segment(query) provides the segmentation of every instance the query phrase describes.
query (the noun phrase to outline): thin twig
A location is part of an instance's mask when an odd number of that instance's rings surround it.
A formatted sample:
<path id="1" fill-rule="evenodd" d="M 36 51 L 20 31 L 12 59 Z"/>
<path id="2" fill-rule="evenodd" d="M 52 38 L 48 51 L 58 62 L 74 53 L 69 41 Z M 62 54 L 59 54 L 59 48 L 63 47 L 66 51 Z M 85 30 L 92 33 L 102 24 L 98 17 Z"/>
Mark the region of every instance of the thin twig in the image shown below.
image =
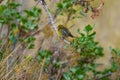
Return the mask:
<path id="1" fill-rule="evenodd" d="M 50 22 L 52 26 L 52 27 L 56 32 L 57 34 L 57 26 L 56 26 L 52 16 L 49 11 L 46 5 L 44 5 L 41 3 L 44 9 L 48 16 L 50 20 Z"/>
<path id="2" fill-rule="evenodd" d="M 109 74 L 106 74 L 99 78 L 95 79 L 96 80 L 103 80 L 103 79 L 112 75 L 112 73 L 107 73 Z"/>
<path id="3" fill-rule="evenodd" d="M 65 39 L 63 39 L 64 42 L 70 45 L 71 43 Z"/>

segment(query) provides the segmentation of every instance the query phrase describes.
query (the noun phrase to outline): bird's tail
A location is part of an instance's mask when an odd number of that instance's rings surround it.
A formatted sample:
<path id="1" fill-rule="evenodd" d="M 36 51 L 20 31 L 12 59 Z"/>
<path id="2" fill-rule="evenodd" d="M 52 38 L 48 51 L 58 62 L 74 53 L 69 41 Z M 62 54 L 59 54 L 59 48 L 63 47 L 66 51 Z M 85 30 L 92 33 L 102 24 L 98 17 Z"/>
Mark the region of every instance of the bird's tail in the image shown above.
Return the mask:
<path id="1" fill-rule="evenodd" d="M 70 36 L 71 37 L 73 38 L 74 37 L 71 33 Z"/>

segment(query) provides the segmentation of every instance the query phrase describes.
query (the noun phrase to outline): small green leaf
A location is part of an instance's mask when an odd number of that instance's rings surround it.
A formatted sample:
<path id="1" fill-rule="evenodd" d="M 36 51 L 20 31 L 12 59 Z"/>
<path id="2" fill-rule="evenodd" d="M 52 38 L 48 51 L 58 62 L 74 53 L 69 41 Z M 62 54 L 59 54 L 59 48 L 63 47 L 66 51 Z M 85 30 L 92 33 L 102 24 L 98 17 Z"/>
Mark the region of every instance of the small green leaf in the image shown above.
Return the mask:
<path id="1" fill-rule="evenodd" d="M 21 6 L 21 4 L 14 2 L 10 3 L 9 2 L 9 6 L 10 6 L 14 9 L 18 8 L 17 7 Z"/>
<path id="2" fill-rule="evenodd" d="M 89 36 L 92 40 L 95 36 L 96 32 L 94 32 L 90 34 Z"/>
<path id="3" fill-rule="evenodd" d="M 57 3 L 57 6 L 59 9 L 63 9 L 63 4 L 61 3 Z"/>
<path id="4" fill-rule="evenodd" d="M 25 41 L 29 43 L 34 42 L 36 38 L 33 36 L 29 36 Z"/>
<path id="5" fill-rule="evenodd" d="M 63 7 L 67 9 L 69 9 L 71 7 L 71 3 L 69 2 L 65 2 L 67 3 L 63 3 Z"/>
<path id="6" fill-rule="evenodd" d="M 91 25 L 87 25 L 85 28 L 85 30 L 87 33 L 91 31 L 93 29 Z"/>
<path id="7" fill-rule="evenodd" d="M 95 51 L 96 55 L 101 56 L 105 55 L 103 53 L 103 48 L 100 46 L 98 46 Z"/>
<path id="8" fill-rule="evenodd" d="M 35 44 L 33 43 L 28 43 L 28 47 L 29 49 L 33 49 L 35 46 Z"/>
<path id="9" fill-rule="evenodd" d="M 83 80 L 84 78 L 85 77 L 81 74 L 80 74 L 77 76 L 79 80 Z"/>
<path id="10" fill-rule="evenodd" d="M 12 42 L 12 43 L 16 43 L 18 40 L 19 39 L 15 36 L 14 35 L 10 35 L 9 38 Z"/>
<path id="11" fill-rule="evenodd" d="M 70 67 L 70 71 L 74 74 L 76 73 L 76 69 L 74 67 Z"/>
<path id="12" fill-rule="evenodd" d="M 111 68 L 112 72 L 116 71 L 118 68 L 118 66 L 116 62 L 114 61 L 112 61 L 112 65 Z"/>
<path id="13" fill-rule="evenodd" d="M 116 54 L 116 55 L 120 56 L 120 50 L 115 49 L 111 47 L 109 47 L 110 50 L 112 54 Z"/>
<path id="14" fill-rule="evenodd" d="M 48 58 L 52 53 L 48 50 L 40 50 L 38 54 L 42 57 L 44 58 Z"/>
<path id="15" fill-rule="evenodd" d="M 65 80 L 72 80 L 70 78 L 70 74 L 68 72 L 64 72 L 63 76 Z"/>
<path id="16" fill-rule="evenodd" d="M 49 56 L 46 58 L 45 65 L 49 65 L 50 63 L 50 56 Z"/>

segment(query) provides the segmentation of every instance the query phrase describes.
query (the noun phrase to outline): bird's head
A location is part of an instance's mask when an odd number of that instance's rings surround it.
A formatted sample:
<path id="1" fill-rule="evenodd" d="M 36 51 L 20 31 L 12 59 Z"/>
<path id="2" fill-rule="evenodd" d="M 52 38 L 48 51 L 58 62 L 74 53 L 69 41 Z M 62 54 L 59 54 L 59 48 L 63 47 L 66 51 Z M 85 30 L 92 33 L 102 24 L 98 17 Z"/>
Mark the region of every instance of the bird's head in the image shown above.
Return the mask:
<path id="1" fill-rule="evenodd" d="M 58 25 L 57 29 L 58 27 L 58 31 L 59 30 L 65 27 L 62 25 Z"/>

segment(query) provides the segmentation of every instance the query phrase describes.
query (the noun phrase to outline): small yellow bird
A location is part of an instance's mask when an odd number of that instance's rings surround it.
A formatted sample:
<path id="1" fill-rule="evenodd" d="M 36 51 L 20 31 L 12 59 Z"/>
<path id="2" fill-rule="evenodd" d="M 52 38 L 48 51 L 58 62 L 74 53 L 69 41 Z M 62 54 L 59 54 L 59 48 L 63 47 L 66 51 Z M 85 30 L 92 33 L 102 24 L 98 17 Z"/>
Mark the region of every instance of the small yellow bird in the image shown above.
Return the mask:
<path id="1" fill-rule="evenodd" d="M 62 25 L 58 25 L 57 29 L 58 31 L 57 30 L 58 35 L 64 39 L 64 38 L 69 37 L 74 37 L 67 28 Z"/>

